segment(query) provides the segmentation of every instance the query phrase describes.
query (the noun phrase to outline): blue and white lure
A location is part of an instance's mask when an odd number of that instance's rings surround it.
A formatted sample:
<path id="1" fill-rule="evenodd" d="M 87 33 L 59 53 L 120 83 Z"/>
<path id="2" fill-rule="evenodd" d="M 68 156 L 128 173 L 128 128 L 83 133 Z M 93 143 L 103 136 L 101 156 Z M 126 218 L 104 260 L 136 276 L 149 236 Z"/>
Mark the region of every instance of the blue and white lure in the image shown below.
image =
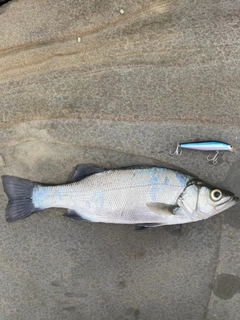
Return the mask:
<path id="1" fill-rule="evenodd" d="M 172 154 L 170 150 L 170 155 L 181 155 L 182 151 L 181 150 L 179 151 L 180 148 L 191 149 L 195 150 L 208 151 L 216 151 L 216 154 L 211 159 L 209 155 L 207 157 L 207 161 L 212 162 L 214 165 L 217 164 L 218 156 L 220 151 L 228 151 L 235 152 L 234 146 L 231 145 L 227 143 L 218 141 L 200 141 L 196 142 L 180 143 L 179 142 L 176 149 Z"/>

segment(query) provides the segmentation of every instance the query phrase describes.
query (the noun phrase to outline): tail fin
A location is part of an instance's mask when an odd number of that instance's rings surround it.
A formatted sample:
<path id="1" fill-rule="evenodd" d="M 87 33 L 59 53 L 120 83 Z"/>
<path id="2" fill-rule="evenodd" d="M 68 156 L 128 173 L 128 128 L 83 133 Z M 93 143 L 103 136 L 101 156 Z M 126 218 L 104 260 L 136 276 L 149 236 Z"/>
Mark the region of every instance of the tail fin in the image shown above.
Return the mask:
<path id="1" fill-rule="evenodd" d="M 27 217 L 33 213 L 42 210 L 35 207 L 32 202 L 32 196 L 33 188 L 38 184 L 34 182 L 29 180 L 28 180 L 12 176 L 2 176 L 3 188 L 9 199 L 9 201 L 6 210 L 6 221 L 11 222 L 18 220 L 23 219 Z"/>

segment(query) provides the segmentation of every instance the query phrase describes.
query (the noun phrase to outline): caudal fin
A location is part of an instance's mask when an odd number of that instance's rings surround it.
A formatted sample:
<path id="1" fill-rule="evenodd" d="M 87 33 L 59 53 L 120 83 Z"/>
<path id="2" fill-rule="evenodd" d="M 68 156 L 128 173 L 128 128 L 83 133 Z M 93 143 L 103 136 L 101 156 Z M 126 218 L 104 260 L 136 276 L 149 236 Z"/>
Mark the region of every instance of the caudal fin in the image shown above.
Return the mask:
<path id="1" fill-rule="evenodd" d="M 2 181 L 4 190 L 8 197 L 9 201 L 6 210 L 6 221 L 11 222 L 18 220 L 23 219 L 27 217 L 33 213 L 40 210 L 33 205 L 32 200 L 32 196 L 33 188 L 38 184 L 34 182 L 29 180 L 28 180 L 12 176 L 2 176 Z"/>

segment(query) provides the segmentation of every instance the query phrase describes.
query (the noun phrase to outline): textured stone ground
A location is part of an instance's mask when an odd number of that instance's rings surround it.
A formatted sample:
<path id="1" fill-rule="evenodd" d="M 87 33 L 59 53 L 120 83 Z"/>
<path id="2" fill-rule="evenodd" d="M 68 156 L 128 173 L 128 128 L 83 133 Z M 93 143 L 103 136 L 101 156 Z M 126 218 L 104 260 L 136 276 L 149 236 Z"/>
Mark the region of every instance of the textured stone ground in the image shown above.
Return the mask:
<path id="1" fill-rule="evenodd" d="M 240 3 L 231 0 L 175 1 L 135 1 L 19 0 L 10 2 L 0 8 L 0 174 L 10 174 L 47 183 L 61 183 L 66 181 L 75 164 L 90 163 L 107 167 L 137 164 L 174 165 L 193 173 L 205 181 L 233 191 L 240 197 L 240 154 L 222 153 L 216 166 L 206 163 L 206 153 L 185 150 L 181 157 L 171 157 L 168 149 L 174 149 L 179 141 L 215 139 L 226 141 L 240 148 L 239 106 L 240 96 L 240 28 L 239 17 Z M 132 226 L 110 225 L 72 222 L 62 217 L 64 210 L 51 209 L 14 224 L 7 224 L 3 215 L 7 200 L 1 186 L 0 242 L 0 318 L 6 320 L 96 320 L 214 320 L 235 320 L 239 318 L 240 288 L 240 226 L 239 205 L 208 220 L 184 226 L 182 232 L 174 233 L 167 227 L 136 233 Z"/>

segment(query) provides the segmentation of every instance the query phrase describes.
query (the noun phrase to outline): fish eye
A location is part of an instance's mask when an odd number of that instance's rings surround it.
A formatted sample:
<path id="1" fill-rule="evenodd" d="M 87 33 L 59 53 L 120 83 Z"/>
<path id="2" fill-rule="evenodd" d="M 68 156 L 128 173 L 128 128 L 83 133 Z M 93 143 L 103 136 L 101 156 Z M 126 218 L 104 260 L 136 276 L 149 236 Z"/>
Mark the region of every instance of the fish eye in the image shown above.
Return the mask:
<path id="1" fill-rule="evenodd" d="M 216 189 L 212 191 L 211 194 L 211 198 L 213 201 L 217 201 L 221 199 L 222 196 L 222 192 L 218 189 Z"/>

